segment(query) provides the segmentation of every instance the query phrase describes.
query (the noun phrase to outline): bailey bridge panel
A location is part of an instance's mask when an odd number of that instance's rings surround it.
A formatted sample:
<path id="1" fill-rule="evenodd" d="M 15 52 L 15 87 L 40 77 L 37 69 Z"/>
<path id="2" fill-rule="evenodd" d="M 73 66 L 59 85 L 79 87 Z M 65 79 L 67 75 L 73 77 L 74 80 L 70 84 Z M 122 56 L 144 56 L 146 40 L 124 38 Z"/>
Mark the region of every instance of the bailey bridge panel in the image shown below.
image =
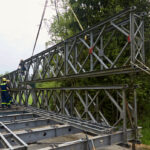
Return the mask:
<path id="1" fill-rule="evenodd" d="M 17 70 L 13 72 L 6 75 L 6 77 L 10 79 L 12 83 L 12 87 L 14 88 L 18 87 L 19 82 L 34 82 L 58 80 L 73 78 L 84 77 L 89 76 L 101 76 L 115 74 L 134 72 L 135 70 L 131 63 L 131 62 L 136 63 L 138 59 L 141 62 L 145 63 L 144 46 L 144 29 L 143 14 L 136 14 L 134 6 L 132 8 L 125 10 L 114 16 L 82 32 L 77 35 L 66 40 L 28 59 L 24 61 L 27 70 L 24 72 L 24 76 Z"/>

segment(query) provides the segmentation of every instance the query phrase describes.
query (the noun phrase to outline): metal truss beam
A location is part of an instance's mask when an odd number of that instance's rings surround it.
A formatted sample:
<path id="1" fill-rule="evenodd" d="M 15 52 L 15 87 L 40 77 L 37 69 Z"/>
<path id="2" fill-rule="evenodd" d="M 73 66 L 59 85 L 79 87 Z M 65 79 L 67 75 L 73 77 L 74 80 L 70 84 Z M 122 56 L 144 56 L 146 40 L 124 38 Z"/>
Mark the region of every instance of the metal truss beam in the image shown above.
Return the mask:
<path id="1" fill-rule="evenodd" d="M 0 116 L 0 122 L 8 122 L 17 120 L 26 119 L 32 118 L 36 118 L 40 117 L 36 115 L 31 113 L 27 113 L 25 114 L 17 114 L 2 116 Z"/>
<path id="2" fill-rule="evenodd" d="M 17 89 L 12 91 L 12 96 L 14 92 L 14 97 L 20 97 L 19 103 L 26 106 L 25 111 L 42 116 L 46 117 L 60 123 L 68 123 L 73 126 L 79 128 L 83 130 L 87 130 L 93 133 L 104 133 L 109 132 L 115 128 L 119 123 L 124 124 L 124 130 L 126 130 L 126 118 L 130 117 L 131 123 L 134 119 L 134 107 L 126 101 L 126 89 L 128 89 L 128 85 L 117 85 L 113 86 L 91 86 L 87 87 L 57 88 L 53 88 L 33 89 L 29 90 L 21 89 Z M 112 114 L 112 111 L 115 119 L 112 122 L 112 118 L 108 117 L 106 113 Z M 133 116 L 126 116 L 126 107 L 128 107 L 128 112 Z M 32 98 L 32 103 L 30 99 L 30 105 L 34 107 L 28 106 L 28 101 L 29 97 Z M 112 104 L 111 105 L 112 110 L 106 105 Z M 106 100 L 107 104 L 103 104 Z M 25 95 L 29 95 L 25 98 Z M 128 103 L 128 106 L 125 104 Z M 43 109 L 48 111 L 41 110 Z"/>
<path id="3" fill-rule="evenodd" d="M 26 110 L 33 113 L 40 115 L 38 116 L 43 116 L 60 123 L 63 123 L 68 124 L 76 128 L 83 130 L 87 132 L 87 131 L 92 133 L 95 134 L 108 133 L 112 131 L 112 128 L 109 126 L 102 126 L 101 124 L 91 123 L 89 121 L 85 121 L 80 119 L 79 121 L 79 119 L 66 116 L 61 115 L 51 112 L 47 112 L 43 110 L 37 109 L 30 107 L 25 107 L 25 111 Z"/>
<path id="4" fill-rule="evenodd" d="M 76 141 L 68 142 L 67 142 L 63 144 L 57 145 L 57 146 L 52 148 L 50 147 L 44 148 L 40 150 L 68 150 L 74 149 L 72 150 L 77 150 L 82 149 L 80 150 L 91 149 L 95 149 L 105 147 L 110 145 L 123 143 L 123 138 L 122 140 L 123 132 L 119 132 L 117 133 L 102 136 L 98 136 L 93 138 L 87 139 L 89 140 L 85 139 L 81 139 Z M 128 130 L 127 132 L 128 140 L 132 140 L 134 139 L 133 136 L 133 130 Z"/>
<path id="5" fill-rule="evenodd" d="M 6 112 L 0 112 L 0 116 L 4 116 L 3 117 L 7 115 L 20 114 L 24 114 L 29 112 L 21 111 L 8 111 Z"/>
<path id="6" fill-rule="evenodd" d="M 44 139 L 56 137 L 66 135 L 78 133 L 82 132 L 82 131 L 73 127 L 67 125 L 63 125 L 59 127 L 55 126 L 47 128 L 48 129 L 41 128 L 37 130 L 32 130 L 32 132 L 28 131 L 30 132 L 25 131 L 21 133 L 19 133 L 16 135 L 24 141 L 24 142 L 29 143 L 33 143 Z M 8 136 L 6 133 L 5 136 L 10 142 L 11 144 L 11 135 L 10 137 L 8 133 Z"/>
<path id="7" fill-rule="evenodd" d="M 55 127 L 48 129 L 41 129 L 37 131 L 18 133 L 18 136 L 28 143 L 47 138 L 59 136 L 67 134 L 77 133 L 81 131 L 84 131 L 96 134 L 103 135 L 92 138 L 94 139 L 80 141 L 69 144 L 67 148 L 63 145 L 57 149 L 68 149 L 72 148 L 77 149 L 87 149 L 88 144 L 90 148 L 99 147 L 111 144 L 122 142 L 126 144 L 131 138 L 133 131 L 136 135 L 133 139 L 138 138 L 137 129 L 137 115 L 136 94 L 136 90 L 133 88 L 133 106 L 127 102 L 126 94 L 126 89 L 129 87 L 125 85 L 117 86 L 85 87 L 63 88 L 37 89 L 33 88 L 30 89 L 19 85 L 35 82 L 44 82 L 77 78 L 96 77 L 111 75 L 115 75 L 127 73 L 133 73 L 140 70 L 134 68 L 133 64 L 140 62 L 145 64 L 144 39 L 144 27 L 143 14 L 135 14 L 135 7 L 132 7 L 123 11 L 78 34 L 24 61 L 26 68 L 23 75 L 21 74 L 21 70 L 16 70 L 2 77 L 0 79 L 5 77 L 11 81 L 12 95 L 16 102 L 23 106 L 28 106 L 23 108 L 32 114 L 17 114 L 2 116 L 0 117 L 0 121 L 10 121 L 19 120 L 16 128 L 27 127 L 20 119 L 25 119 L 45 117 L 46 118 L 60 123 L 69 124 L 69 126 Z M 111 134 L 118 125 L 122 127 L 122 131 Z M 39 122 L 34 120 L 36 122 L 29 122 L 29 127 L 34 127 L 37 122 L 39 126 Z M 11 137 L 8 133 L 4 135 L 11 142 Z M 14 124 L 9 124 L 12 129 L 15 129 Z M 131 127 L 135 130 L 128 130 L 127 127 Z M 44 120 L 42 123 L 47 124 Z M 85 40 L 85 36 L 88 38 Z"/>
<path id="8" fill-rule="evenodd" d="M 19 70 L 14 71 L 4 76 L 12 82 L 11 85 L 12 88 L 17 88 L 19 82 L 23 83 L 34 82 L 42 82 L 67 79 L 98 76 L 103 76 L 115 74 L 129 73 L 134 72 L 140 70 L 135 70 L 133 65 L 129 64 L 131 62 L 135 63 L 137 59 L 145 64 L 144 39 L 144 26 L 143 15 L 138 15 L 134 13 L 135 7 L 131 8 L 121 12 L 114 16 L 109 18 L 95 26 L 80 33 L 75 36 L 68 39 L 30 58 L 24 61 L 27 69 L 25 72 L 25 76 L 22 76 Z M 120 45 L 117 41 L 121 40 L 118 38 L 122 38 L 122 44 Z M 83 39 L 87 35 L 87 40 Z M 112 47 L 112 43 L 117 43 L 115 44 Z"/>
<path id="9" fill-rule="evenodd" d="M 126 67 L 120 67 L 122 68 L 109 69 L 104 71 L 100 71 L 85 73 L 73 75 L 69 75 L 62 77 L 57 77 L 42 79 L 35 80 L 29 81 L 24 81 L 19 83 L 22 84 L 28 84 L 35 83 L 46 82 L 55 81 L 59 81 L 73 79 L 80 78 L 95 77 L 109 76 L 112 75 L 126 74 L 138 72 L 142 71 L 136 68 Z"/>
<path id="10" fill-rule="evenodd" d="M 30 119 L 26 120 L 16 120 L 15 122 L 9 123 L 5 123 L 5 124 L 9 129 L 13 131 L 13 130 L 17 130 L 24 129 L 24 130 L 26 129 L 38 127 L 43 126 L 52 125 L 61 124 L 59 123 L 49 119 L 36 118 L 35 120 L 31 119 L 33 120 Z M 4 129 L 0 129 L 0 132 L 6 131 Z"/>
<path id="11" fill-rule="evenodd" d="M 19 102 L 22 106 L 26 105 L 28 107 L 24 107 L 24 111 L 29 112 L 32 114 L 35 114 L 41 117 L 44 117 L 59 123 L 69 124 L 69 125 L 84 131 L 87 132 L 87 131 L 94 134 L 103 134 L 110 133 L 116 129 L 118 124 L 120 124 L 124 133 L 123 139 L 125 144 L 127 141 L 127 132 L 126 134 L 127 126 L 127 122 L 130 121 L 131 125 L 131 129 L 133 126 L 133 122 L 136 121 L 136 107 L 128 103 L 126 99 L 126 90 L 129 88 L 128 85 L 115 85 L 113 86 L 100 86 L 78 87 L 72 87 L 50 88 L 32 89 L 28 90 L 24 89 L 16 89 L 12 90 L 12 96 L 20 98 Z M 136 104 L 136 90 L 134 89 L 133 96 Z M 114 115 L 113 119 L 107 115 L 108 114 Z M 30 105 L 28 103 L 30 97 Z M 111 111 L 110 106 L 112 109 Z M 32 102 L 31 100 L 32 96 Z"/>

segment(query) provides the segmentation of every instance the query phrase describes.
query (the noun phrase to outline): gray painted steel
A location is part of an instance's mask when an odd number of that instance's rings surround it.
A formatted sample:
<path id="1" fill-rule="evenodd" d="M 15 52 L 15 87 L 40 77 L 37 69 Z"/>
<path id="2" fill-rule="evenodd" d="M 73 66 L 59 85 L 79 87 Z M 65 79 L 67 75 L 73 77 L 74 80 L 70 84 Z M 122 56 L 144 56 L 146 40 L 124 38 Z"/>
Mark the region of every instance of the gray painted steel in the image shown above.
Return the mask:
<path id="1" fill-rule="evenodd" d="M 49 125 L 52 125 L 59 124 L 59 123 L 49 119 L 42 119 L 38 118 L 38 120 L 36 119 L 37 120 L 32 120 L 30 119 L 22 121 L 22 120 L 17 121 L 10 123 L 5 123 L 6 126 L 13 131 L 13 130 L 17 130 L 21 129 L 25 130 L 26 129 L 37 127 Z M 0 132 L 3 132 L 4 130 L 5 129 L 0 129 Z"/>
<path id="2" fill-rule="evenodd" d="M 32 108 L 34 107 L 26 107 L 25 110 L 26 110 L 33 113 L 38 114 L 40 116 L 46 117 L 52 120 L 54 120 L 61 123 L 66 123 L 70 125 L 85 131 L 88 132 L 95 133 L 93 134 L 107 133 L 111 132 L 113 129 L 112 127 L 100 124 L 101 123 L 91 123 L 88 121 L 83 120 L 66 116 L 57 114 L 52 112 L 47 112 L 43 110 Z"/>
<path id="3" fill-rule="evenodd" d="M 3 148 L 7 148 L 11 150 L 16 150 L 14 149 L 22 150 L 26 150 L 28 146 L 27 144 L 14 133 L 4 124 L 1 122 L 0 123 L 0 127 L 5 129 L 6 132 L 7 130 L 7 136 L 8 134 L 11 138 L 12 139 L 8 139 L 6 135 L 5 137 L 5 134 L 0 133 L 0 134 L 1 140 L 0 138 L 1 143 L 4 143 Z M 12 143 L 10 142 L 11 140 L 12 142 Z"/>
<path id="4" fill-rule="evenodd" d="M 39 117 L 37 115 L 29 113 L 25 113 L 27 114 L 17 114 L 2 116 L 0 116 L 0 122 L 6 122 L 18 120 L 23 119 L 35 118 Z"/>
<path id="5" fill-rule="evenodd" d="M 90 150 L 103 147 L 115 144 L 123 143 L 123 132 L 120 132 L 116 133 L 107 135 L 99 136 L 86 140 L 88 139 L 81 139 L 77 141 L 70 142 L 62 144 L 52 148 L 48 147 L 47 148 L 43 148 L 43 150 L 71 150 L 71 149 L 76 150 L 88 150 L 88 149 Z M 134 139 L 132 135 L 133 133 L 133 131 L 129 130 L 131 131 L 127 131 L 127 135 L 130 140 Z"/>
<path id="6" fill-rule="evenodd" d="M 6 111 L 2 112 L 3 110 L 0 112 L 0 116 L 10 115 L 17 114 L 24 114 L 29 112 L 21 111 Z"/>
<path id="7" fill-rule="evenodd" d="M 39 131 L 26 132 L 26 131 L 22 133 L 17 134 L 17 136 L 27 143 L 33 143 L 37 141 L 49 138 L 57 137 L 60 136 L 72 134 L 81 132 L 81 130 L 75 128 L 67 125 L 63 125 L 60 127 L 52 127 L 49 129 L 44 129 L 44 128 L 39 130 Z M 5 134 L 5 136 L 8 140 L 12 137 L 9 135 Z"/>
<path id="8" fill-rule="evenodd" d="M 136 8 L 132 7 L 121 12 L 114 16 L 109 18 L 95 26 L 92 27 L 52 47 L 24 61 L 27 68 L 25 72 L 25 77 L 22 76 L 19 70 L 14 71 L 4 76 L 12 82 L 11 85 L 12 88 L 19 88 L 18 81 L 25 83 L 37 82 L 54 80 L 61 79 L 59 80 L 65 79 L 82 77 L 84 78 L 87 76 L 91 77 L 94 76 L 103 76 L 107 75 L 125 73 L 134 72 L 134 66 L 129 63 L 138 63 L 137 59 L 145 64 L 144 39 L 144 27 L 143 14 L 137 14 L 134 12 Z M 110 49 L 112 42 L 117 40 L 124 35 L 124 40 L 122 43 L 122 47 L 117 51 L 115 51 L 116 56 L 114 56 L 113 50 L 116 48 L 114 47 Z M 87 36 L 87 40 L 84 39 L 85 35 Z"/>
<path id="9" fill-rule="evenodd" d="M 103 136 L 95 138 L 89 141 L 85 140 L 76 142 L 74 144 L 70 144 L 66 146 L 62 146 L 57 149 L 87 149 L 87 144 L 92 149 L 94 144 L 96 147 L 100 147 L 123 142 L 125 145 L 131 137 L 130 134 L 134 132 L 134 140 L 138 140 L 137 125 L 137 102 L 136 89 L 133 87 L 128 87 L 127 85 L 87 87 L 60 88 L 38 89 L 34 88 L 34 83 L 39 82 L 44 82 L 69 79 L 75 78 L 76 79 L 81 78 L 121 74 L 135 72 L 140 70 L 134 68 L 134 64 L 141 62 L 145 65 L 144 38 L 144 27 L 143 14 L 135 14 L 136 7 L 132 7 L 125 10 L 76 35 L 24 61 L 27 68 L 28 69 L 24 72 L 25 76 L 21 74 L 20 70 L 16 70 L 2 77 L 0 79 L 5 77 L 11 81 L 12 95 L 14 100 L 18 100 L 18 103 L 23 106 L 27 106 L 25 110 L 34 114 L 54 120 L 54 122 L 65 123 L 69 124 L 73 130 L 68 129 L 68 127 L 51 129 L 44 131 L 43 130 L 19 134 L 20 138 L 27 142 L 35 142 L 35 141 L 50 137 L 54 137 L 60 135 L 79 132 L 81 130 L 87 131 L 91 133 L 104 134 Z M 27 119 L 33 116 L 30 114 L 25 114 L 17 115 L 18 114 L 10 116 L 6 115 L 6 117 L 0 117 L 0 121 L 10 121 L 18 119 Z M 134 101 L 134 105 L 129 104 L 126 98 L 127 93 L 126 88 L 132 88 L 133 92 L 132 98 Z M 111 43 L 120 39 L 122 36 L 122 47 L 119 49 L 113 45 L 113 50 Z M 120 125 L 121 131 L 111 134 L 112 130 L 118 127 L 118 123 Z M 26 127 L 25 123 L 19 122 L 16 128 Z M 107 106 L 110 103 L 116 111 L 107 110 Z M 111 114 L 117 117 L 113 120 L 107 117 L 107 114 Z M 29 127 L 35 126 L 35 122 L 29 122 Z M 15 130 L 13 123 L 8 125 L 11 128 Z M 129 131 L 127 127 L 135 129 L 133 131 Z M 131 126 L 126 126 L 129 119 Z M 11 135 L 6 135 L 9 140 Z M 87 40 L 83 39 L 87 35 Z M 32 107 L 29 106 L 29 101 L 30 103 Z M 114 54 L 114 48 L 115 50 L 115 57 Z"/>

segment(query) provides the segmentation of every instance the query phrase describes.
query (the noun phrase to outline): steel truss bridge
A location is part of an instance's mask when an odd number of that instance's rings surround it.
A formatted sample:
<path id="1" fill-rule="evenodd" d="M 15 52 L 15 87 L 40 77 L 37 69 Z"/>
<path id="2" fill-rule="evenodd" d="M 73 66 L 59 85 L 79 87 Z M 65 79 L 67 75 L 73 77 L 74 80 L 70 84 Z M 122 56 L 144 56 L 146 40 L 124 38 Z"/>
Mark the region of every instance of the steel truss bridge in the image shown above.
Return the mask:
<path id="1" fill-rule="evenodd" d="M 17 149 L 25 149 L 30 148 L 30 144 L 40 140 L 78 133 L 83 133 L 85 136 L 76 140 L 59 144 L 52 144 L 43 149 L 75 150 L 86 149 L 91 150 L 114 144 L 127 144 L 128 141 L 132 141 L 136 142 L 139 138 L 137 122 L 137 101 L 136 86 L 130 86 L 126 84 L 103 86 L 98 82 L 98 86 L 88 85 L 90 86 L 76 87 L 38 88 L 26 88 L 30 85 L 34 83 L 56 81 L 61 81 L 71 79 L 76 79 L 80 78 L 84 79 L 97 77 L 133 73 L 139 71 L 134 64 L 142 63 L 145 64 L 144 39 L 144 20 L 143 22 L 144 13 L 135 13 L 136 9 L 135 6 L 125 10 L 72 37 L 41 52 L 24 61 L 27 69 L 24 73 L 26 75 L 21 75 L 20 71 L 16 70 L 0 78 L 5 77 L 11 81 L 11 92 L 17 106 L 12 106 L 16 108 L 9 111 L 0 111 L 0 148 Z M 132 94 L 129 94 L 129 88 L 130 90 Z M 18 130 L 22 130 L 22 132 L 18 132 Z"/>

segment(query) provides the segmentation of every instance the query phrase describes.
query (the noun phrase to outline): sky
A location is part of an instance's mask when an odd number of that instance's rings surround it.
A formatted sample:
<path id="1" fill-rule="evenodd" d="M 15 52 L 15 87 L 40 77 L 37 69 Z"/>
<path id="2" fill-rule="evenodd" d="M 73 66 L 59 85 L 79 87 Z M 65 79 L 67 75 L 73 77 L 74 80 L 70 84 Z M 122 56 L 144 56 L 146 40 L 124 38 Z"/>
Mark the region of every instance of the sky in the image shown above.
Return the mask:
<path id="1" fill-rule="evenodd" d="M 32 53 L 33 47 L 40 22 L 45 2 L 45 0 L 0 0 L 0 74 L 4 74 L 4 73 L 13 71 L 17 69 L 20 59 L 24 59 L 24 60 L 30 57 Z M 49 40 L 49 37 L 46 28 L 43 24 L 39 37 L 35 51 L 35 54 L 40 52 L 44 50 L 45 48 L 45 42 Z M 55 10 L 51 8 L 48 6 L 46 11 L 45 18 L 49 19 L 52 21 L 53 17 L 55 14 Z"/>

